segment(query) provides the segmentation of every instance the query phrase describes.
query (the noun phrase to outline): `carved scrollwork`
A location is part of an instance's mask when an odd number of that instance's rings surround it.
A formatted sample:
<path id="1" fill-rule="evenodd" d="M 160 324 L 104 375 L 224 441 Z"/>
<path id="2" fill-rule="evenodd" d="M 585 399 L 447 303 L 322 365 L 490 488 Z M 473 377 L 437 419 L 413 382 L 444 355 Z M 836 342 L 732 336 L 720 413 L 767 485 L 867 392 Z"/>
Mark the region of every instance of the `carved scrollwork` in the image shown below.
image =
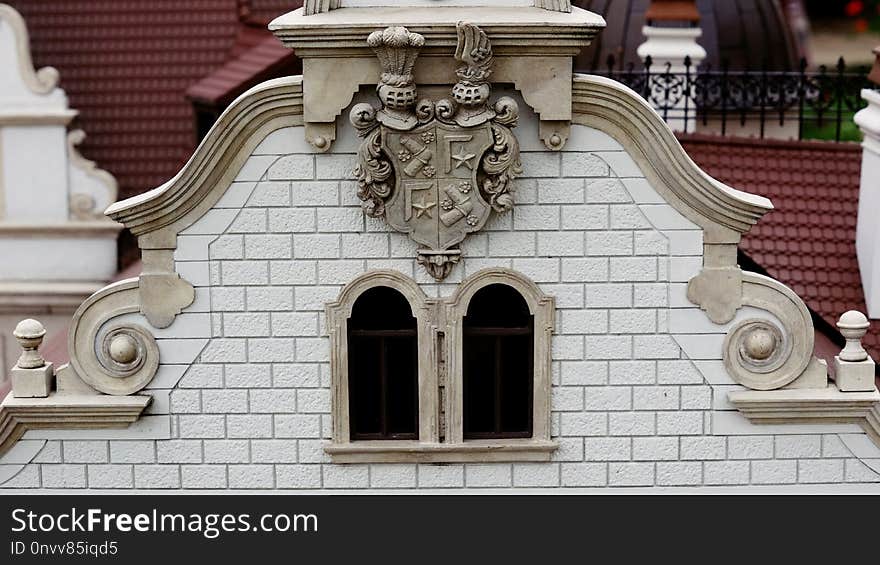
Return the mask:
<path id="1" fill-rule="evenodd" d="M 434 102 L 417 97 L 413 68 L 425 38 L 402 27 L 392 27 L 370 34 L 367 43 L 376 53 L 383 69 L 377 91 L 382 105 L 379 109 L 360 103 L 351 110 L 350 120 L 363 138 L 354 172 L 358 182 L 358 194 L 366 214 L 372 217 L 383 217 L 392 228 L 407 234 L 420 245 L 418 261 L 437 280 L 444 280 L 462 255 L 458 247 L 467 235 L 481 229 L 493 211 L 504 214 L 515 205 L 510 182 L 522 171 L 518 142 L 511 129 L 517 125 L 518 109 L 516 102 L 507 96 L 490 105 L 493 53 L 489 37 L 476 26 L 460 22 L 457 26 L 458 42 L 455 58 L 464 64 L 455 71 L 459 81 L 452 87 L 452 98 Z"/>
<path id="2" fill-rule="evenodd" d="M 116 321 L 122 316 L 139 312 L 138 279 L 128 279 L 106 287 L 85 301 L 73 316 L 68 339 L 70 365 L 81 380 L 93 388 L 105 394 L 121 396 L 132 394 L 144 388 L 154 378 L 159 366 L 159 350 L 154 336 L 144 327 L 136 323 Z"/>
<path id="3" fill-rule="evenodd" d="M 761 319 L 748 319 L 737 324 L 728 334 L 723 345 L 722 354 L 727 372 L 739 383 L 754 390 L 774 390 L 790 384 L 807 372 L 813 358 L 814 331 L 810 313 L 802 301 L 791 289 L 768 277 L 743 271 L 743 305 L 765 310 L 774 316 L 776 321 Z"/>
<path id="4" fill-rule="evenodd" d="M 393 173 L 391 162 L 386 158 L 382 150 L 382 131 L 378 128 L 373 128 L 366 136 L 358 151 L 358 162 L 354 172 L 358 182 L 358 196 L 363 202 L 362 206 L 365 213 L 371 217 L 383 217 L 385 213 L 385 199 L 390 195 L 392 186 L 389 182 Z"/>

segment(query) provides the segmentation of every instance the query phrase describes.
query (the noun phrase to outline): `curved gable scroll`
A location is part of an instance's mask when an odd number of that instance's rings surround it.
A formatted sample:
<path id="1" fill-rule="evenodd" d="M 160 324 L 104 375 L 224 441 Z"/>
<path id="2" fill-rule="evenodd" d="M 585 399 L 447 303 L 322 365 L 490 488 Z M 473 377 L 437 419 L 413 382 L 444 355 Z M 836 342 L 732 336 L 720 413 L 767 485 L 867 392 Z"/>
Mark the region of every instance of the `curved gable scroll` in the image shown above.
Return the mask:
<path id="1" fill-rule="evenodd" d="M 654 189 L 677 211 L 703 229 L 704 259 L 702 272 L 688 282 L 687 296 L 691 302 L 700 306 L 713 323 L 724 324 L 732 320 L 744 303 L 744 276 L 737 263 L 737 245 L 742 237 L 764 214 L 773 209 L 772 203 L 766 198 L 736 190 L 714 179 L 700 169 L 686 153 L 669 127 L 649 103 L 629 88 L 611 79 L 596 76 L 575 75 L 573 82 L 573 122 L 606 132 L 618 141 L 637 164 Z"/>
<path id="2" fill-rule="evenodd" d="M 273 131 L 286 127 L 303 125 L 302 76 L 293 76 L 268 81 L 253 88 L 242 95 L 223 113 L 188 162 L 176 176 L 160 187 L 110 206 L 105 213 L 128 228 L 137 237 L 144 264 L 139 286 L 141 310 L 152 326 L 162 329 L 170 326 L 177 315 L 195 300 L 194 287 L 174 271 L 173 253 L 177 246 L 177 235 L 204 215 L 221 197 L 235 179 L 243 165 L 260 142 Z"/>
<path id="3" fill-rule="evenodd" d="M 623 84 L 608 78 L 590 75 L 575 75 L 573 82 L 573 122 L 601 130 L 609 134 L 624 146 L 657 191 L 682 214 L 704 229 L 706 243 L 738 243 L 741 234 L 746 233 L 764 214 L 773 209 L 772 203 L 766 198 L 736 190 L 714 179 L 700 169 L 686 153 L 669 127 L 647 101 Z"/>
<path id="4" fill-rule="evenodd" d="M 198 219 L 216 203 L 237 175 L 240 168 L 260 142 L 270 133 L 280 128 L 302 125 L 302 76 L 292 76 L 267 81 L 242 94 L 223 113 L 189 160 L 178 174 L 166 183 L 145 193 L 114 204 L 105 211 L 107 215 L 126 226 L 138 237 L 142 249 L 158 249 L 175 246 L 175 236 Z"/>

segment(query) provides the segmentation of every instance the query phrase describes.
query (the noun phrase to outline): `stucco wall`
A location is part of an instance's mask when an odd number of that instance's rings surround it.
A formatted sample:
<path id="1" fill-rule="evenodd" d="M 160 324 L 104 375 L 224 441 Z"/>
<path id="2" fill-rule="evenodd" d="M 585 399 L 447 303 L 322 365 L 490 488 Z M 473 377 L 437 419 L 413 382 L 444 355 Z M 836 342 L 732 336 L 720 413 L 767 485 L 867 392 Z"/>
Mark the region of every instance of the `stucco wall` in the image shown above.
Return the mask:
<path id="1" fill-rule="evenodd" d="M 728 326 L 715 326 L 685 296 L 685 284 L 702 265 L 702 231 L 660 198 L 621 145 L 600 131 L 576 125 L 563 153 L 545 152 L 538 144 L 534 116 L 526 115 L 517 131 L 523 143 L 524 177 L 518 181 L 514 213 L 496 218 L 463 244 L 464 259 L 445 283 L 437 284 L 415 263 L 415 244 L 380 221 L 363 217 L 350 174 L 357 140 L 350 127 L 341 126 L 341 137 L 330 154 L 315 155 L 305 144 L 301 127 L 278 130 L 263 141 L 215 207 L 178 237 L 176 270 L 197 287 L 196 301 L 167 330 L 153 330 L 159 341 L 163 365 L 149 388 L 155 398 L 149 414 L 126 431 L 31 431 L 0 463 L 0 480 L 14 474 L 4 487 L 184 489 L 274 489 L 701 486 L 880 482 L 880 453 L 856 425 L 753 426 L 726 403 L 726 392 L 735 386 L 721 363 L 721 345 L 727 328 L 745 318 L 766 317 L 768 313 L 744 307 Z M 429 296 L 450 296 L 461 279 L 483 268 L 501 266 L 521 271 L 557 300 L 557 326 L 553 341 L 552 434 L 560 446 L 550 463 L 331 465 L 321 446 L 330 435 L 329 344 L 324 327 L 324 304 L 335 299 L 343 285 L 367 269 L 394 269 L 415 278 Z"/>

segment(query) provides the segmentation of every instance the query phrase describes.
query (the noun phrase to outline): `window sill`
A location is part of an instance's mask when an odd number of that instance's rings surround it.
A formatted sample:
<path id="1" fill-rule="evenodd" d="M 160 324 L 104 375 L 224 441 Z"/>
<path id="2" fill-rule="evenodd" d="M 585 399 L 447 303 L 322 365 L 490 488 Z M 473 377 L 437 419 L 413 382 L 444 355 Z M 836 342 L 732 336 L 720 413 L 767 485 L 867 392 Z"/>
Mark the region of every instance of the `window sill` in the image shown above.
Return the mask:
<path id="1" fill-rule="evenodd" d="M 554 441 L 527 439 L 507 439 L 503 440 L 475 440 L 457 444 L 437 443 L 421 443 L 413 441 L 367 441 L 347 443 L 326 443 L 324 450 L 331 456 L 333 463 L 399 463 L 403 462 L 416 463 L 521 462 L 549 461 L 558 444 Z"/>

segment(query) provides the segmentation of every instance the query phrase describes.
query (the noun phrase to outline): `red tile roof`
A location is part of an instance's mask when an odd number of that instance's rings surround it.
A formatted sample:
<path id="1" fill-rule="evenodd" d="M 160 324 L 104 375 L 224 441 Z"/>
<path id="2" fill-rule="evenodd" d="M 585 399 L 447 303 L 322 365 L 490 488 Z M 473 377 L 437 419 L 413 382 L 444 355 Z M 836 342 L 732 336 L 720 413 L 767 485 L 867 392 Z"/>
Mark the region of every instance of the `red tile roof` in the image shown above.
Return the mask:
<path id="1" fill-rule="evenodd" d="M 296 9 L 303 5 L 303 0 L 243 0 L 248 6 L 251 18 L 259 22 L 267 23 L 276 17 L 280 15 Z"/>
<path id="2" fill-rule="evenodd" d="M 222 108 L 228 105 L 241 93 L 265 80 L 282 75 L 301 74 L 301 63 L 291 50 L 285 47 L 272 35 L 263 28 L 243 25 L 237 37 L 229 58 L 223 65 L 188 88 L 186 92 L 187 97 L 196 102 Z"/>
<path id="3" fill-rule="evenodd" d="M 689 135 L 679 137 L 687 152 L 707 173 L 734 187 L 770 198 L 775 206 L 742 240 L 741 250 L 776 279 L 791 287 L 828 326 L 823 331 L 832 333 L 840 314 L 852 309 L 866 311 L 855 247 L 855 239 L 862 150 L 858 144 L 809 141 L 788 141 L 724 138 L 711 136 Z M 875 359 L 880 359 L 880 322 L 875 320 L 864 342 Z"/>
<path id="4" fill-rule="evenodd" d="M 239 23 L 234 4 L 228 0 L 64 0 L 38 1 L 12 0 L 12 4 L 25 18 L 30 31 L 35 64 L 55 66 L 61 73 L 61 85 L 67 92 L 72 107 L 80 111 L 79 123 L 89 135 L 81 148 L 82 152 L 115 175 L 120 183 L 120 198 L 128 197 L 159 185 L 173 176 L 190 155 L 195 145 L 195 131 L 191 105 L 183 94 L 189 86 L 224 63 L 234 42 Z"/>

